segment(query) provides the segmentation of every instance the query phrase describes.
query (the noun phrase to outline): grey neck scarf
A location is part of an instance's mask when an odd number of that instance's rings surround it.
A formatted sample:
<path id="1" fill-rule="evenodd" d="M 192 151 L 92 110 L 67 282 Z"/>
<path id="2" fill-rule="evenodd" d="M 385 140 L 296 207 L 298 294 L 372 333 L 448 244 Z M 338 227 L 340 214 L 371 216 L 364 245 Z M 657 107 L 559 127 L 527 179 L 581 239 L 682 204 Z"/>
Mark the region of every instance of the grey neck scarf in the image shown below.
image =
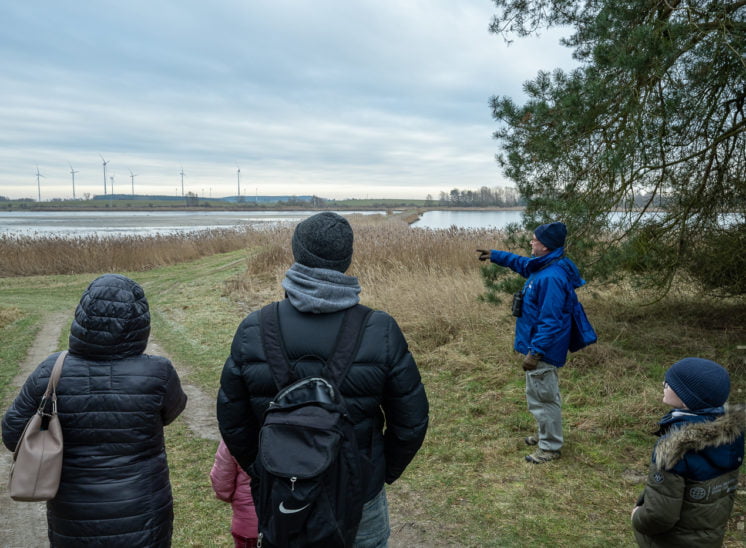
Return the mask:
<path id="1" fill-rule="evenodd" d="M 350 276 L 335 270 L 308 267 L 295 262 L 288 271 L 282 285 L 293 307 L 302 312 L 319 313 L 328 313 L 346 309 L 356 305 L 359 301 L 360 286 L 356 277 Z"/>

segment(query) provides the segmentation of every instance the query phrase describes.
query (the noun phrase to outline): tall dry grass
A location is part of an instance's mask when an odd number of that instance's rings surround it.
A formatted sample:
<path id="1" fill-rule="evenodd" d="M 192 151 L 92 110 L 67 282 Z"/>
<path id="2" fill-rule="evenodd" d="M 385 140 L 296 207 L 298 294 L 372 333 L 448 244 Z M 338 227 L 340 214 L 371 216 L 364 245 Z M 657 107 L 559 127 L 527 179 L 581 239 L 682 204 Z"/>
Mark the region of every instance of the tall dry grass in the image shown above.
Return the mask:
<path id="1" fill-rule="evenodd" d="M 140 271 L 192 260 L 206 256 L 235 250 L 247 247 L 253 238 L 261 230 L 240 228 L 212 230 L 179 235 L 132 236 L 108 238 L 94 235 L 69 238 L 54 236 L 43 237 L 0 235 L 0 277 L 85 273 L 107 271 Z"/>
<path id="2" fill-rule="evenodd" d="M 385 310 L 391 314 L 416 337 L 418 333 L 429 336 L 443 337 L 457 330 L 468 329 L 480 314 L 477 299 L 483 290 L 476 248 L 500 247 L 503 233 L 493 230 L 480 230 L 452 229 L 441 231 L 413 229 L 401 218 L 389 218 L 379 215 L 351 215 L 349 218 L 354 230 L 354 251 L 351 266 L 347 273 L 358 278 L 362 287 L 361 300 L 367 305 Z M 279 288 L 287 268 L 293 261 L 291 247 L 292 227 L 279 227 L 251 238 L 256 246 L 248 260 L 246 274 L 231 282 L 230 292 L 244 293 L 242 300 L 260 305 L 251 296 L 269 281 Z"/>
<path id="3" fill-rule="evenodd" d="M 21 310 L 16 307 L 4 307 L 0 306 L 0 329 L 1 329 L 23 317 Z"/>

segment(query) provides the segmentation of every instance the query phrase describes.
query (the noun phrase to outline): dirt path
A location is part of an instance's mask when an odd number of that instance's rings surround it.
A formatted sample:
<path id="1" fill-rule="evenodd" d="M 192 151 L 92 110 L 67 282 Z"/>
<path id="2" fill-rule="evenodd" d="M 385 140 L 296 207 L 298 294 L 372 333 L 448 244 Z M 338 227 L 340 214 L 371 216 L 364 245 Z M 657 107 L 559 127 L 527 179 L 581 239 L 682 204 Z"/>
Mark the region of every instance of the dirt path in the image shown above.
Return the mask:
<path id="1" fill-rule="evenodd" d="M 45 503 L 23 503 L 12 501 L 7 492 L 7 485 L 4 479 L 8 477 L 13 455 L 7 451 L 2 451 L 0 461 L 0 513 L 4 518 L 0 527 L 0 545 L 4 548 L 23 548 L 48 546 L 46 526 Z M 219 433 L 215 411 L 215 394 L 207 394 L 199 388 L 189 383 L 189 370 L 173 362 L 182 381 L 182 386 L 188 397 L 188 403 L 181 417 L 196 436 L 218 442 Z M 29 374 L 39 363 L 56 349 L 61 331 L 70 321 L 68 312 L 47 317 L 14 381 L 11 399 L 15 396 Z M 389 543 L 390 548 L 423 548 L 434 545 L 424 539 L 424 525 L 396 510 L 403 502 L 394 489 L 388 489 L 391 511 L 391 537 Z M 147 349 L 148 353 L 169 357 L 158 343 L 151 338 Z M 3 405 L 3 411 L 9 405 L 9 401 Z"/>
<path id="2" fill-rule="evenodd" d="M 13 501 L 8 494 L 6 479 L 9 475 L 13 454 L 3 449 L 0 458 L 0 504 L 0 514 L 4 518 L 0 527 L 0 546 L 8 548 L 23 548 L 48 546 L 45 503 L 19 502 Z M 11 383 L 14 388 L 11 392 L 10 400 L 3 405 L 3 412 L 11 402 L 28 376 L 42 360 L 55 351 L 62 328 L 69 320 L 69 313 L 60 314 L 46 318 L 18 374 Z"/>
<path id="3" fill-rule="evenodd" d="M 174 364 L 182 383 L 182 387 L 188 398 L 186 408 L 179 417 L 187 423 L 191 431 L 199 437 L 217 442 L 220 438 L 215 411 L 215 403 L 217 394 L 207 394 L 197 387 L 189 383 L 189 371 L 175 362 L 165 352 L 159 344 L 151 336 L 146 352 L 150 354 L 168 357 Z"/>

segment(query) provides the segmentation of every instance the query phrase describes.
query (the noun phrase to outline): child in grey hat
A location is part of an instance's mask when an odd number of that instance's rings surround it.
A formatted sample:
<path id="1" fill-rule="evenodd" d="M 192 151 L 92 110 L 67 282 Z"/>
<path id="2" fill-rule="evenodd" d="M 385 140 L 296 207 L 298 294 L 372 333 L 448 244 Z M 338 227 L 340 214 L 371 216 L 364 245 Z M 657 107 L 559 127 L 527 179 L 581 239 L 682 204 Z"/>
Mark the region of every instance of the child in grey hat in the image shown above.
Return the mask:
<path id="1" fill-rule="evenodd" d="M 665 374 L 662 401 L 673 408 L 659 423 L 659 439 L 654 449 L 646 486 L 632 512 L 632 523 L 637 543 L 642 547 L 691 546 L 702 548 L 722 546 L 727 522 L 733 507 L 738 481 L 738 471 L 744 459 L 744 431 L 746 427 L 746 405 L 724 407 L 730 392 L 730 379 L 728 373 L 721 365 L 709 360 L 698 358 L 685 358 L 672 365 Z"/>

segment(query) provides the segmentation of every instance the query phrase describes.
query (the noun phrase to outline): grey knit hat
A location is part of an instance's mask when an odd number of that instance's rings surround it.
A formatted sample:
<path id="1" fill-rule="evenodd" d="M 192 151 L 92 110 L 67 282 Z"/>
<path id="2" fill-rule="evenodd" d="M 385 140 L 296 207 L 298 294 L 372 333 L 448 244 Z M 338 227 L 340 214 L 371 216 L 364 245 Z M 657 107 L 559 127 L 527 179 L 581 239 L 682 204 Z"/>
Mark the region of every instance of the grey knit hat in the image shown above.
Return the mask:
<path id="1" fill-rule="evenodd" d="M 323 212 L 312 216 L 299 223 L 294 232 L 292 240 L 292 251 L 296 262 L 309 267 L 330 269 L 345 272 L 349 267 L 352 259 L 353 247 L 353 231 L 348 221 L 342 216 L 332 212 Z"/>
<path id="2" fill-rule="evenodd" d="M 730 389 L 730 380 L 728 372 L 716 362 L 700 358 L 689 357 L 674 363 L 665 374 L 665 381 L 686 406 L 689 410 L 696 410 L 722 406 L 728 398 Z"/>

